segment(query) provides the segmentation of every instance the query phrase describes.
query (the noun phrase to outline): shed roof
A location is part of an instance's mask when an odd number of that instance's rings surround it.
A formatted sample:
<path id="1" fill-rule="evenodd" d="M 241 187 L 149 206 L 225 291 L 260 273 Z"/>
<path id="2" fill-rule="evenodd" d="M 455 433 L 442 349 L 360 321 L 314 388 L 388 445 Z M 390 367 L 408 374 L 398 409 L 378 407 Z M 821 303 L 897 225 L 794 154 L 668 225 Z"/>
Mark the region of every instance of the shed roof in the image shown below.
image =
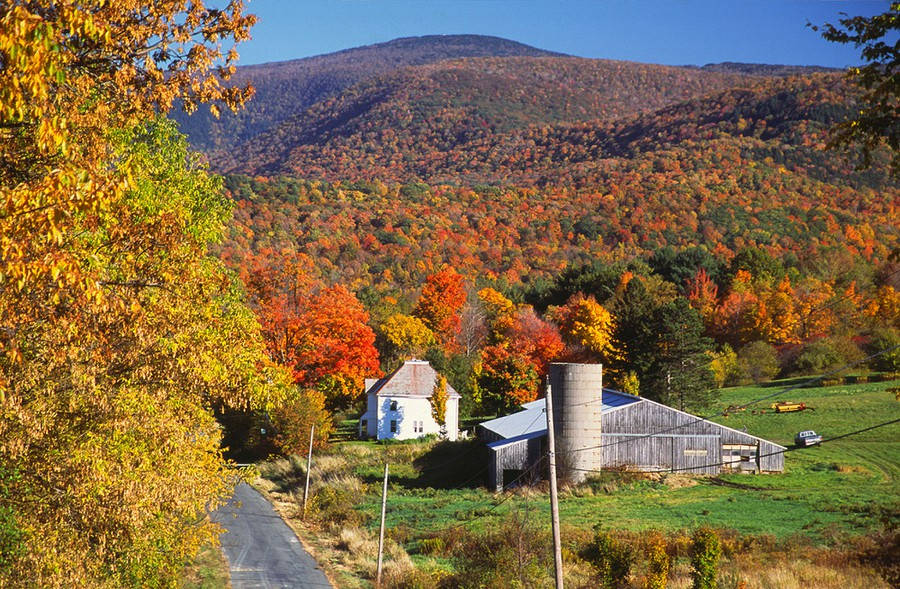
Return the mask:
<path id="1" fill-rule="evenodd" d="M 418 397 L 431 398 L 438 374 L 427 361 L 414 359 L 407 361 L 395 371 L 383 378 L 375 381 L 367 389 L 367 394 L 375 394 L 380 396 Z M 447 387 L 448 394 L 452 399 L 461 397 L 448 382 Z"/>
<path id="2" fill-rule="evenodd" d="M 509 439 L 534 433 L 542 434 L 546 433 L 545 399 L 539 399 L 522 405 L 522 411 L 481 423 L 480 426 L 500 436 L 505 439 Z M 640 401 L 640 398 L 613 390 L 604 388 L 601 395 L 602 412 L 606 412 L 616 408 Z"/>
<path id="3" fill-rule="evenodd" d="M 521 435 L 488 443 L 487 447 L 494 450 L 527 440 L 544 436 L 546 433 L 546 427 L 542 430 L 537 430 Z"/>

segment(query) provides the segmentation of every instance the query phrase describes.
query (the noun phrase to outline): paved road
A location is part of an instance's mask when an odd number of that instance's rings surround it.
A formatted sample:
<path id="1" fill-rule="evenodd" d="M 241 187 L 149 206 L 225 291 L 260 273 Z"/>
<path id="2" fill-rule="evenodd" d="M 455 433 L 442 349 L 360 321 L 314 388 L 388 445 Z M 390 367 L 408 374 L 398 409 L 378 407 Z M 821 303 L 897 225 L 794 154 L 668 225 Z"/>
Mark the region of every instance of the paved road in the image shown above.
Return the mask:
<path id="1" fill-rule="evenodd" d="M 213 514 L 213 519 L 222 524 L 226 531 L 220 538 L 223 549 L 229 562 L 232 587 L 239 589 L 333 588 L 314 560 L 304 549 L 295 534 L 276 513 L 270 503 L 246 483 L 239 483 L 232 499 Z"/>

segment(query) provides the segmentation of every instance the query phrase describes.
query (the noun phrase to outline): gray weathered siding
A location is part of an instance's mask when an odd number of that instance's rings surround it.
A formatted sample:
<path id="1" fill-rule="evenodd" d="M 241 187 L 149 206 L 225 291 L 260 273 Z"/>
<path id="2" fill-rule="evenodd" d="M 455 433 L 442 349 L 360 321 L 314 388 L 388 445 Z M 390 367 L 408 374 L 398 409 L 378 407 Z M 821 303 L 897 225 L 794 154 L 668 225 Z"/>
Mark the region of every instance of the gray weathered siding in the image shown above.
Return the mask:
<path id="1" fill-rule="evenodd" d="M 534 436 L 494 448 L 489 448 L 488 486 L 501 492 L 505 484 L 510 482 L 504 480 L 503 474 L 504 470 L 524 470 L 530 467 L 540 459 L 543 453 L 544 436 Z"/>
<path id="2" fill-rule="evenodd" d="M 697 417 L 642 398 L 641 401 L 603 412 L 602 418 L 602 468 L 626 468 L 648 471 L 678 471 L 699 474 L 717 474 L 723 470 L 752 471 L 775 472 L 784 470 L 783 447 L 762 439 Z M 490 450 L 489 487 L 503 490 L 503 470 L 524 470 L 534 464 L 541 456 L 546 435 L 517 441 Z M 723 469 L 723 445 L 741 446 L 740 453 L 742 457 Z M 490 431 L 479 427 L 479 434 L 487 443 L 503 439 Z M 565 454 L 558 449 L 559 463 L 563 469 L 569 463 Z"/>
<path id="3" fill-rule="evenodd" d="M 637 439 L 633 442 L 604 447 L 604 465 L 631 465 L 638 468 L 647 468 L 659 462 L 668 462 L 665 468 L 673 468 L 671 461 L 672 451 L 669 445 L 669 461 L 664 461 L 662 456 L 652 454 L 654 445 L 643 443 L 657 437 L 676 436 L 671 439 L 690 439 L 681 443 L 682 452 L 676 452 L 676 469 L 694 468 L 708 464 L 717 464 L 721 463 L 721 445 L 726 444 L 737 444 L 760 447 L 760 470 L 765 471 L 783 471 L 783 448 L 766 440 L 713 423 L 645 399 L 639 402 L 606 412 L 602 416 L 602 429 L 604 433 L 604 445 L 609 444 L 616 434 L 638 434 Z M 684 456 L 683 449 L 707 449 L 706 461 L 697 456 Z M 714 453 L 708 442 L 702 442 L 698 436 L 712 436 L 718 438 L 718 446 Z M 704 468 L 694 472 L 719 472 L 719 466 L 714 469 Z M 659 432 L 654 438 L 641 438 L 640 436 L 652 432 Z M 660 452 L 665 455 L 665 448 L 661 448 Z M 695 445 L 688 448 L 687 443 Z"/>

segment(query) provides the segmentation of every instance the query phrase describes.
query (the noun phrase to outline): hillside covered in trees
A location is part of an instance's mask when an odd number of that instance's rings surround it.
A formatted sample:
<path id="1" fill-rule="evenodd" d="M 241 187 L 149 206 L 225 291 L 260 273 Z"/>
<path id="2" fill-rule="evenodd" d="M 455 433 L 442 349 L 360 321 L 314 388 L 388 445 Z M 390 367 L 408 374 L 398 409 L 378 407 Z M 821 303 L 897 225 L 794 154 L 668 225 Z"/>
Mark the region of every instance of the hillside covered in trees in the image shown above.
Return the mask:
<path id="1" fill-rule="evenodd" d="M 352 85 L 233 148 L 210 152 L 213 168 L 232 172 L 225 184 L 236 205 L 229 235 L 218 254 L 243 277 L 275 351 L 293 368 L 299 383 L 321 391 L 329 409 L 353 406 L 359 374 L 302 359 L 299 349 L 344 349 L 390 371 L 404 356 L 425 356 L 448 373 L 471 411 L 505 410 L 538 394 L 539 375 L 552 360 L 603 361 L 613 385 L 668 401 L 660 375 L 678 365 L 692 408 L 705 405 L 710 385 L 747 379 L 750 364 L 767 366 L 766 375 L 797 373 L 853 361 L 875 340 L 897 338 L 898 185 L 883 161 L 857 171 L 855 155 L 824 150 L 830 128 L 853 112 L 857 94 L 840 75 L 815 68 L 737 64 L 682 68 L 555 56 L 514 56 L 451 59 L 397 68 Z M 431 281 L 453 286 L 455 305 L 438 320 L 421 310 Z M 356 335 L 311 345 L 309 326 L 330 317 L 344 325 L 337 332 Z M 333 300 L 345 300 L 347 315 L 333 309 Z"/>
<path id="2" fill-rule="evenodd" d="M 443 60 L 469 57 L 548 56 L 561 55 L 500 38 L 477 35 L 436 35 L 422 37 L 402 38 L 375 45 L 353 48 L 329 54 L 288 61 L 237 67 L 232 79 L 241 84 L 253 84 L 256 97 L 237 113 L 226 111 L 217 119 L 206 108 L 189 115 L 180 111 L 171 113 L 195 148 L 204 150 L 233 148 L 241 142 L 255 136 L 304 111 L 318 102 L 337 95 L 355 84 L 404 67 L 428 64 Z"/>

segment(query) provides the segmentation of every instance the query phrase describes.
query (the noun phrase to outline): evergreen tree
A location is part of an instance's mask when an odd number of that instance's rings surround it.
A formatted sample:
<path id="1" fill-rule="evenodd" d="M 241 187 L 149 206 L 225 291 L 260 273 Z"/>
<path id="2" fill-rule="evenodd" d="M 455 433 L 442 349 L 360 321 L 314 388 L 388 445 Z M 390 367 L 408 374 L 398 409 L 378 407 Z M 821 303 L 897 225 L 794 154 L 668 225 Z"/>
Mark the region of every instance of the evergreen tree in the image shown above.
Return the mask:
<path id="1" fill-rule="evenodd" d="M 653 316 L 652 323 L 656 329 L 656 339 L 651 358 L 647 360 L 650 365 L 648 372 L 641 380 L 646 396 L 682 410 L 708 407 L 714 399 L 714 380 L 707 351 L 712 348 L 713 342 L 703 335 L 704 326 L 698 312 L 690 306 L 686 299 L 679 297 L 674 301 L 657 309 Z"/>

